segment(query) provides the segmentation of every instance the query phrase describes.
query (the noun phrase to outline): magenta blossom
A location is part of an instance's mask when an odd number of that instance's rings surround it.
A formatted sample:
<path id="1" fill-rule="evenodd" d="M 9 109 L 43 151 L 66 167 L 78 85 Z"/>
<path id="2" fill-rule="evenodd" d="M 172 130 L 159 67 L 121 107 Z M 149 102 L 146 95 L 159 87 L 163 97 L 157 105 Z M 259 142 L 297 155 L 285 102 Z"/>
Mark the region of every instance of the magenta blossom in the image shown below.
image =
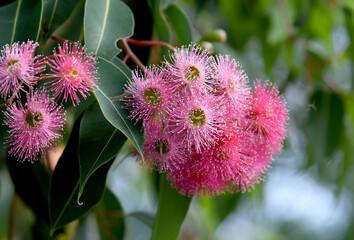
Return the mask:
<path id="1" fill-rule="evenodd" d="M 213 196 L 229 192 L 239 191 L 244 192 L 253 189 L 255 184 L 263 180 L 272 161 L 272 155 L 279 153 L 286 133 L 285 129 L 288 118 L 285 102 L 275 86 L 268 82 L 262 87 L 260 82 L 255 83 L 254 93 L 248 85 L 248 78 L 237 62 L 228 56 L 219 55 L 215 58 L 193 45 L 176 49 L 170 56 L 170 62 L 164 62 L 161 68 L 146 69 L 144 74 L 133 73 L 133 77 L 126 87 L 125 98 L 126 108 L 130 110 L 130 118 L 143 121 L 144 134 L 145 140 L 143 148 L 144 163 L 152 169 L 156 169 L 160 172 L 165 172 L 172 185 L 182 194 L 190 196 L 209 195 Z M 143 157 L 136 155 L 140 162 Z"/>
<path id="2" fill-rule="evenodd" d="M 260 80 L 254 84 L 255 88 L 254 93 L 250 94 L 249 100 L 250 104 L 250 109 L 247 118 L 249 119 L 249 123 L 248 130 L 259 136 L 259 140 L 263 143 L 267 144 L 271 150 L 272 154 L 278 154 L 282 146 L 282 141 L 284 140 L 286 133 L 285 127 L 287 123 L 288 117 L 288 112 L 286 108 L 285 101 L 279 93 L 276 86 L 273 85 L 267 81 L 262 88 Z"/>
<path id="3" fill-rule="evenodd" d="M 169 131 L 174 134 L 176 134 L 178 139 L 185 144 L 188 150 L 200 152 L 205 148 L 212 147 L 222 134 L 222 129 L 224 122 L 223 115 L 224 111 L 223 107 L 218 105 L 214 100 L 212 95 L 207 94 L 199 97 L 191 97 L 185 96 L 176 101 L 174 105 L 173 110 L 168 118 L 169 122 Z"/>
<path id="4" fill-rule="evenodd" d="M 131 109 L 131 113 L 130 118 L 138 120 L 143 119 L 146 123 L 152 116 L 156 119 L 157 118 L 163 120 L 170 111 L 171 106 L 171 92 L 170 88 L 166 85 L 165 81 L 164 76 L 160 69 L 152 67 L 152 68 L 145 69 L 145 73 L 141 74 L 139 71 L 134 71 L 132 78 L 129 82 L 125 87 L 127 96 L 125 100 L 127 109 Z"/>
<path id="5" fill-rule="evenodd" d="M 62 107 L 57 105 L 54 100 L 50 98 L 45 91 L 36 91 L 31 98 L 29 93 L 27 96 L 27 103 L 24 105 L 20 102 L 10 105 L 4 113 L 5 117 L 4 124 L 8 126 L 10 135 L 6 144 L 10 147 L 9 154 L 15 156 L 19 161 L 23 161 L 27 160 L 31 162 L 35 161 L 38 157 L 38 154 L 45 155 L 47 150 L 53 147 L 57 139 L 61 138 L 60 132 L 62 131 L 65 120 L 65 113 Z"/>
<path id="6" fill-rule="evenodd" d="M 158 126 L 152 125 L 146 130 L 145 135 L 145 141 L 143 149 L 144 158 L 145 164 L 150 166 L 153 170 L 156 166 L 159 171 L 168 171 L 176 165 L 182 162 L 186 159 L 187 152 L 181 143 L 177 141 L 175 135 L 171 135 L 167 133 L 163 133 L 163 129 Z M 137 160 L 142 160 L 139 156 Z"/>
<path id="7" fill-rule="evenodd" d="M 73 44 L 65 41 L 61 47 L 59 44 L 59 54 L 54 49 L 53 54 L 54 58 L 49 60 L 48 64 L 51 68 L 52 73 L 46 74 L 45 78 L 55 78 L 46 83 L 49 87 L 49 91 L 54 91 L 54 98 L 60 98 L 63 94 L 63 101 L 67 101 L 69 96 L 74 106 L 80 102 L 78 93 L 85 99 L 94 88 L 98 82 L 98 77 L 96 64 L 97 64 L 96 58 L 90 54 L 86 54 L 86 49 L 77 42 Z"/>
<path id="8" fill-rule="evenodd" d="M 41 57 L 40 55 L 34 56 L 34 52 L 36 48 L 39 44 L 32 41 L 27 41 L 29 42 L 20 44 L 17 42 L 9 46 L 7 43 L 1 51 L 0 64 L 0 91 L 1 95 L 4 99 L 13 95 L 16 97 L 18 96 L 19 90 L 24 90 L 24 85 L 31 87 L 36 83 L 39 78 L 38 74 L 45 70 L 45 65 L 43 61 L 38 61 Z"/>
<path id="9" fill-rule="evenodd" d="M 250 91 L 249 87 L 247 85 L 248 81 L 248 77 L 241 68 L 240 65 L 228 56 L 219 55 L 213 63 L 213 83 L 215 88 L 214 92 L 217 96 L 221 96 L 225 103 L 227 104 L 231 111 L 235 112 L 240 118 L 248 108 L 248 98 Z"/>
<path id="10" fill-rule="evenodd" d="M 189 47 L 185 48 L 177 48 L 174 53 L 170 57 L 172 62 L 165 62 L 166 70 L 166 74 L 168 77 L 172 89 L 177 93 L 182 90 L 191 93 L 204 91 L 211 88 L 209 84 L 209 80 L 211 75 L 211 70 L 210 66 L 211 62 L 207 52 L 204 50 L 194 45 L 190 45 Z"/>

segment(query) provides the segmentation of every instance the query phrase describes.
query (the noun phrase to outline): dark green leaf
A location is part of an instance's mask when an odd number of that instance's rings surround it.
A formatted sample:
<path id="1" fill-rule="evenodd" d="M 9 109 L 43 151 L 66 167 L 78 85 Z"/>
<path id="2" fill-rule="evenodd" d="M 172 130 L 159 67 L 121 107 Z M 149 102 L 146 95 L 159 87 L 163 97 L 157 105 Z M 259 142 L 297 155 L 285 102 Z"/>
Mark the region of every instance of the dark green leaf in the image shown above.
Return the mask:
<path id="1" fill-rule="evenodd" d="M 24 162 L 20 162 L 16 159 L 12 157 L 8 157 L 7 162 L 8 168 L 17 193 L 19 194 L 21 198 L 36 214 L 39 217 L 49 224 L 48 201 L 49 189 L 50 175 L 45 168 L 43 164 L 39 161 L 32 163 L 26 161 Z"/>
<path id="2" fill-rule="evenodd" d="M 82 36 L 82 26 L 83 22 L 84 6 L 85 1 L 83 0 L 79 0 L 79 1 L 75 8 L 72 12 L 69 18 L 57 29 L 55 31 L 53 34 L 54 35 L 61 38 L 66 39 L 73 41 L 78 41 Z M 48 55 L 52 55 L 53 48 L 56 44 L 57 46 L 57 41 L 51 39 L 47 39 L 46 46 L 41 46 L 46 48 L 45 49 L 44 54 Z"/>
<path id="3" fill-rule="evenodd" d="M 79 159 L 80 163 L 80 186 L 79 188 L 78 203 L 86 183 L 92 174 L 101 166 L 116 156 L 118 152 L 125 142 L 127 138 L 116 128 L 111 125 L 102 114 L 101 110 L 96 100 L 87 110 L 82 119 L 80 127 Z"/>
<path id="4" fill-rule="evenodd" d="M 97 205 L 95 209 L 95 214 L 100 234 L 101 240 L 106 240 L 123 239 L 125 229 L 124 216 L 122 208 L 118 200 L 114 194 L 107 188 L 106 188 L 101 201 Z"/>
<path id="5" fill-rule="evenodd" d="M 38 41 L 37 40 L 39 33 L 42 14 L 42 1 L 34 0 L 19 0 L 15 2 L 4 6 L 0 8 L 0 46 L 7 44 L 11 44 L 18 41 L 25 42 L 29 39 L 34 41 Z"/>
<path id="6" fill-rule="evenodd" d="M 170 182 L 166 180 L 165 175 L 161 173 L 160 178 L 159 201 L 158 208 L 152 232 L 151 240 L 177 239 L 179 235 L 180 229 L 189 208 L 190 203 L 192 198 L 180 194 L 173 188 L 171 186 Z"/>
<path id="7" fill-rule="evenodd" d="M 68 19 L 79 0 L 68 1 L 52 0 L 51 0 L 44 1 L 42 24 L 42 30 L 44 34 L 44 40 L 51 36 L 52 33 Z"/>
<path id="8" fill-rule="evenodd" d="M 153 24 L 154 22 L 153 28 L 156 33 L 159 40 L 160 41 L 169 43 L 170 41 L 170 30 L 167 21 L 162 12 L 161 7 L 161 1 L 159 0 L 153 0 L 152 2 L 152 6 Z M 167 47 L 162 47 L 162 55 L 167 55 L 168 51 Z"/>
<path id="9" fill-rule="evenodd" d="M 100 56 L 110 60 L 117 55 L 120 51 L 116 46 L 116 40 L 129 37 L 133 34 L 134 24 L 134 20 L 132 12 L 126 4 L 119 0 L 86 0 L 84 22 L 85 36 L 85 43 L 88 50 L 94 52 L 95 56 Z"/>
<path id="10" fill-rule="evenodd" d="M 124 104 L 121 100 L 121 96 L 119 100 L 112 100 L 112 98 L 117 97 L 122 95 L 124 92 L 124 85 L 129 78 L 125 75 L 123 71 L 114 65 L 110 62 L 102 58 L 99 58 L 98 69 L 99 74 L 101 79 L 98 88 L 94 90 L 95 94 L 100 106 L 103 113 L 106 118 L 111 124 L 117 128 L 126 136 L 130 139 L 138 151 L 142 153 L 143 138 L 143 134 L 141 130 L 141 126 L 136 125 L 128 119 L 129 111 L 123 109 Z"/>
<path id="11" fill-rule="evenodd" d="M 73 130 L 68 143 L 54 171 L 51 183 L 49 204 L 50 210 L 51 234 L 53 234 L 55 230 L 80 217 L 89 211 L 101 198 L 105 185 L 106 176 L 112 161 L 105 164 L 95 171 L 87 182 L 86 185 L 86 191 L 82 194 L 81 199 L 83 204 L 79 205 L 76 200 L 76 196 L 78 196 L 79 186 L 79 179 L 80 175 L 79 168 L 78 150 L 79 140 L 80 118 L 76 123 Z"/>
<path id="12" fill-rule="evenodd" d="M 307 130 L 309 142 L 309 150 L 311 159 L 315 160 L 319 167 L 325 167 L 328 160 L 334 153 L 338 149 L 342 135 L 344 116 L 344 105 L 340 96 L 330 92 L 318 91 L 313 94 L 310 103 L 315 105 L 317 110 L 311 110 L 310 112 Z"/>
<path id="13" fill-rule="evenodd" d="M 192 26 L 189 20 L 185 14 L 180 7 L 179 7 L 175 4 L 170 5 L 165 11 L 176 35 L 179 43 L 182 45 L 187 45 L 193 42 L 193 31 Z"/>

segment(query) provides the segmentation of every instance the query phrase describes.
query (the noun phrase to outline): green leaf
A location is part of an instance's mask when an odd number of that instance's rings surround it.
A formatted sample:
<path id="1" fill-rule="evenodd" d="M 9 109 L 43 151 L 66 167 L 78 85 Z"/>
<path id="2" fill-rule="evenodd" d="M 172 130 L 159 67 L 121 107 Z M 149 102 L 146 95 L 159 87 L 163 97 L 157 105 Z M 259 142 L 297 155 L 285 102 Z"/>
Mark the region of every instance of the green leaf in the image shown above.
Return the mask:
<path id="1" fill-rule="evenodd" d="M 70 16 L 59 28 L 54 31 L 52 35 L 54 35 L 61 38 L 66 39 L 73 41 L 79 41 L 79 40 L 82 36 L 82 26 L 83 22 L 84 6 L 85 1 L 83 0 L 79 0 L 78 4 L 76 6 L 72 11 L 71 15 Z M 53 50 L 53 47 L 57 45 L 59 43 L 58 42 L 54 40 L 49 38 L 46 42 L 46 44 L 44 47 L 42 44 L 42 48 L 45 47 L 44 54 L 45 55 L 51 55 Z"/>
<path id="2" fill-rule="evenodd" d="M 177 2 L 177 0 L 162 0 L 162 5 L 163 9 L 165 9 L 169 7 L 171 5 Z"/>
<path id="3" fill-rule="evenodd" d="M 345 21 L 346 25 L 346 29 L 347 29 L 350 40 L 350 44 L 347 51 L 349 51 L 352 61 L 354 61 L 354 9 L 352 12 L 350 9 L 344 8 Z M 353 74 L 354 76 L 354 73 Z M 354 82 L 354 79 L 353 80 Z"/>
<path id="4" fill-rule="evenodd" d="M 47 1 L 43 1 L 44 5 L 43 10 L 42 27 L 44 34 L 44 40 L 51 36 L 54 31 L 59 27 L 68 19 L 79 0 L 68 1 L 52 0 L 45 0 Z"/>
<path id="5" fill-rule="evenodd" d="M 152 3 L 152 12 L 151 10 L 153 17 L 153 29 L 159 40 L 160 41 L 169 43 L 170 41 L 170 30 L 167 21 L 162 12 L 161 1 L 159 0 L 153 0 Z M 162 47 L 162 55 L 167 55 L 169 50 L 168 48 L 164 47 Z"/>
<path id="6" fill-rule="evenodd" d="M 179 194 L 175 189 L 171 187 L 170 182 L 165 179 L 165 174 L 161 174 L 160 177 L 159 202 L 158 208 L 152 232 L 151 240 L 177 239 L 179 235 L 180 229 L 186 215 L 192 198 Z"/>
<path id="7" fill-rule="evenodd" d="M 78 196 L 79 186 L 79 179 L 80 175 L 78 153 L 80 121 L 80 119 L 76 122 L 68 143 L 54 171 L 51 183 L 50 190 L 49 206 L 50 212 L 51 234 L 52 236 L 55 230 L 76 219 L 82 216 L 90 210 L 101 198 L 105 186 L 106 176 L 112 161 L 105 164 L 95 171 L 87 182 L 86 185 L 86 191 L 82 194 L 81 199 L 84 204 L 81 205 L 77 204 L 76 196 Z"/>
<path id="8" fill-rule="evenodd" d="M 134 124 L 131 120 L 128 119 L 129 111 L 123 109 L 124 104 L 121 100 L 112 100 L 112 98 L 120 96 L 124 93 L 124 85 L 129 78 L 125 75 L 123 71 L 110 62 L 102 58 L 99 58 L 98 68 L 98 72 L 100 76 L 100 82 L 98 87 L 94 91 L 102 111 L 107 120 L 114 126 L 120 130 L 125 136 L 129 138 L 141 155 L 142 154 L 143 138 L 142 127 Z"/>
<path id="9" fill-rule="evenodd" d="M 123 239 L 124 235 L 125 227 L 124 216 L 122 208 L 119 201 L 113 193 L 106 187 L 102 198 L 95 208 L 95 216 L 97 221 L 98 227 L 100 234 L 100 239 L 105 240 Z"/>
<path id="10" fill-rule="evenodd" d="M 132 12 L 126 4 L 119 0 L 87 0 L 85 8 L 84 25 L 85 39 L 85 43 L 88 50 L 94 52 L 95 56 L 100 56 L 110 60 L 117 55 L 120 51 L 116 46 L 116 41 L 120 39 L 132 36 L 134 27 L 134 20 Z"/>
<path id="11" fill-rule="evenodd" d="M 114 58 L 113 58 L 111 62 L 117 67 L 121 70 L 122 70 L 125 75 L 129 78 L 133 77 L 132 76 L 132 71 L 120 58 L 116 57 Z"/>
<path id="12" fill-rule="evenodd" d="M 7 159 L 7 165 L 13 182 L 15 187 L 16 192 L 20 195 L 21 199 L 33 210 L 39 218 L 48 223 L 49 223 L 48 201 L 50 176 L 49 172 L 45 168 L 43 164 L 39 161 L 32 163 L 27 161 L 21 162 L 14 158 L 9 156 Z"/>
<path id="13" fill-rule="evenodd" d="M 152 217 L 150 214 L 143 212 L 133 212 L 125 216 L 128 217 L 134 217 L 142 222 L 146 225 L 150 227 L 151 228 L 153 227 L 155 219 L 153 215 Z"/>
<path id="14" fill-rule="evenodd" d="M 333 15 L 334 11 L 325 4 L 321 4 L 320 2 L 315 5 L 311 7 L 309 18 L 307 21 L 307 30 L 309 35 L 311 36 L 318 37 L 330 43 L 331 31 L 333 23 Z"/>
<path id="15" fill-rule="evenodd" d="M 177 37 L 178 41 L 181 45 L 187 45 L 193 42 L 193 31 L 192 26 L 189 20 L 186 15 L 179 6 L 175 5 L 177 4 L 171 4 L 165 11 Z"/>
<path id="16" fill-rule="evenodd" d="M 309 121 L 306 128 L 308 137 L 310 160 L 315 160 L 318 166 L 323 169 L 327 166 L 328 161 L 339 147 L 343 132 L 344 110 L 344 103 L 339 95 L 325 91 L 316 91 L 311 98 L 310 103 L 315 105 L 317 110 L 311 110 L 309 117 Z"/>
<path id="17" fill-rule="evenodd" d="M 77 198 L 78 204 L 87 181 L 94 172 L 101 166 L 116 156 L 121 148 L 124 144 L 127 138 L 116 128 L 109 123 L 103 115 L 97 102 L 95 101 L 87 110 L 82 119 L 80 127 L 79 159 L 80 163 L 80 183 L 78 199 Z"/>
<path id="18" fill-rule="evenodd" d="M 29 39 L 34 41 L 38 41 L 37 40 L 39 33 L 42 14 L 42 1 L 34 0 L 19 0 L 15 2 L 4 6 L 0 8 L 0 46 L 7 44 L 11 44 L 18 41 L 25 42 Z"/>

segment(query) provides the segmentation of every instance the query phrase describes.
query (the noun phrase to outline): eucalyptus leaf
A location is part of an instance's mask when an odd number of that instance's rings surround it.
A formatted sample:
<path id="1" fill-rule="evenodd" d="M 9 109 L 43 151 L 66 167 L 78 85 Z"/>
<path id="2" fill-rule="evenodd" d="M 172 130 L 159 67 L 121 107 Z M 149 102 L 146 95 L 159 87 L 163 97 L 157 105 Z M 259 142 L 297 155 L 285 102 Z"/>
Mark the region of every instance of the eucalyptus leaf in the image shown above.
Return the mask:
<path id="1" fill-rule="evenodd" d="M 116 45 L 117 40 L 132 36 L 134 27 L 134 21 L 133 14 L 126 4 L 119 0 L 86 0 L 84 21 L 85 43 L 88 50 L 93 52 L 96 56 L 100 56 L 110 60 L 120 52 Z"/>
<path id="2" fill-rule="evenodd" d="M 80 171 L 79 166 L 79 155 L 78 151 L 79 145 L 79 140 L 80 118 L 76 123 L 66 147 L 56 166 L 52 179 L 50 187 L 49 207 L 50 211 L 51 235 L 54 235 L 55 230 L 74 220 L 79 218 L 89 211 L 101 198 L 105 186 L 106 176 L 112 161 L 105 164 L 95 171 L 87 182 L 86 185 L 86 190 L 81 197 L 82 204 L 80 206 L 76 200 L 76 196 L 78 196 Z"/>
<path id="3" fill-rule="evenodd" d="M 174 4 L 170 5 L 165 11 L 168 17 L 168 19 L 171 24 L 174 31 L 177 37 L 178 41 L 181 45 L 187 45 L 193 42 L 194 41 L 193 36 L 193 31 L 192 26 L 189 20 L 186 15 L 178 5 Z"/>
<path id="4" fill-rule="evenodd" d="M 111 62 L 121 70 L 122 70 L 125 75 L 129 78 L 131 78 L 132 74 L 132 70 L 120 59 L 118 57 L 114 57 L 116 58 L 113 58 Z"/>
<path id="5" fill-rule="evenodd" d="M 30 39 L 30 40 L 37 41 L 40 29 L 40 25 L 42 14 L 42 1 L 34 0 L 18 0 L 10 4 L 4 6 L 0 8 L 0 46 L 7 44 L 11 44 L 18 41 L 25 42 Z"/>
<path id="6" fill-rule="evenodd" d="M 310 111 L 309 118 L 309 122 L 306 129 L 309 141 L 309 154 L 310 156 L 308 166 L 315 164 L 321 169 L 325 167 L 328 160 L 335 152 L 338 149 L 343 132 L 344 110 L 344 104 L 340 96 L 326 91 L 316 91 L 310 99 L 310 103 L 316 107 L 316 110 Z"/>
<path id="7" fill-rule="evenodd" d="M 43 8 L 42 29 L 44 33 L 44 40 L 45 40 L 68 19 L 79 0 L 66 1 L 54 0 L 47 0 L 42 2 L 44 3 Z"/>
<path id="8" fill-rule="evenodd" d="M 50 173 L 46 170 L 44 165 L 39 161 L 32 163 L 27 161 L 23 162 L 18 161 L 16 158 L 9 156 L 7 159 L 7 165 L 13 182 L 17 193 L 21 198 L 33 211 L 40 218 L 49 224 L 48 199 L 49 191 Z"/>
<path id="9" fill-rule="evenodd" d="M 78 202 L 83 192 L 85 186 L 91 175 L 101 166 L 116 156 L 121 148 L 124 144 L 127 138 L 116 128 L 109 123 L 103 115 L 96 100 L 87 110 L 84 115 L 81 122 L 80 129 L 79 157 L 80 165 L 80 185 L 79 189 Z"/>
<path id="10" fill-rule="evenodd" d="M 78 4 L 76 6 L 72 11 L 70 16 L 66 20 L 66 21 L 55 30 L 52 35 L 65 39 L 67 39 L 73 41 L 79 41 L 82 35 L 82 29 L 85 0 L 79 0 Z M 47 55 L 51 55 L 53 50 L 53 47 L 57 45 L 57 41 L 49 38 L 46 42 L 46 45 L 41 47 L 45 47 L 44 54 Z"/>
<path id="11" fill-rule="evenodd" d="M 102 111 L 107 120 L 115 127 L 119 129 L 125 136 L 129 138 L 136 148 L 140 154 L 142 154 L 143 138 L 143 134 L 141 125 L 135 125 L 132 121 L 128 119 L 129 111 L 124 109 L 124 103 L 121 96 L 124 94 L 124 86 L 126 82 L 129 78 L 124 72 L 124 71 L 117 67 L 109 61 L 99 57 L 98 72 L 100 76 L 100 82 L 98 87 L 94 91 L 99 104 Z"/>
<path id="12" fill-rule="evenodd" d="M 102 198 L 95 208 L 95 215 L 101 239 L 106 240 L 123 239 L 124 235 L 125 228 L 125 224 L 123 211 L 120 203 L 114 194 L 106 187 Z"/>
<path id="13" fill-rule="evenodd" d="M 158 208 L 153 227 L 152 232 L 151 240 L 155 240 L 176 239 L 178 238 L 181 226 L 187 214 L 192 197 L 184 196 L 178 193 L 176 189 L 172 188 L 170 182 L 166 180 L 165 174 L 161 174 L 160 177 L 159 200 Z"/>
<path id="14" fill-rule="evenodd" d="M 169 26 L 167 21 L 162 11 L 162 6 L 163 2 L 159 0 L 153 0 L 152 3 L 152 7 L 153 21 L 154 23 L 153 28 L 156 33 L 158 38 L 160 41 L 169 43 L 171 39 Z M 162 47 L 162 55 L 167 55 L 169 49 L 165 48 L 167 47 Z"/>

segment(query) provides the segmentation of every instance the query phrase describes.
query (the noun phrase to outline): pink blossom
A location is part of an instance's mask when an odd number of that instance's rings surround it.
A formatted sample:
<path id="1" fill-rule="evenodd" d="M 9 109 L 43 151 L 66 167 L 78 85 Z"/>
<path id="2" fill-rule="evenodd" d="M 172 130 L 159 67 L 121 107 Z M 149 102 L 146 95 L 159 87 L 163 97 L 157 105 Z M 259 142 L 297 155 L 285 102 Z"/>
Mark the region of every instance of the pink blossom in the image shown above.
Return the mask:
<path id="1" fill-rule="evenodd" d="M 288 117 L 285 102 L 275 86 L 267 82 L 262 86 L 260 82 L 255 83 L 255 89 L 253 93 L 248 86 L 248 78 L 237 62 L 228 56 L 219 55 L 214 59 L 204 51 L 192 45 L 188 47 L 176 49 L 170 57 L 172 62 L 165 62 L 162 68 L 154 68 L 144 74 L 133 73 L 133 78 L 126 87 L 126 107 L 132 111 L 130 117 L 138 120 L 142 119 L 145 132 L 145 142 L 143 150 L 146 165 L 161 172 L 165 171 L 173 186 L 181 193 L 189 196 L 196 195 L 215 195 L 237 191 L 245 192 L 253 189 L 255 184 L 263 180 L 272 161 L 272 154 L 278 154 L 282 146 L 282 142 L 286 133 L 285 128 Z"/>
<path id="2" fill-rule="evenodd" d="M 45 65 L 43 61 L 38 61 L 41 57 L 40 55 L 34 56 L 34 52 L 36 48 L 39 44 L 32 41 L 28 41 L 27 43 L 22 42 L 21 46 L 18 41 L 10 46 L 7 43 L 1 51 L 0 64 L 0 91 L 1 95 L 4 99 L 13 95 L 17 97 L 20 90 L 24 91 L 24 84 L 29 87 L 31 87 L 36 83 L 39 78 L 38 74 L 45 70 Z"/>
<path id="3" fill-rule="evenodd" d="M 241 68 L 240 65 L 228 56 L 219 55 L 213 63 L 213 83 L 215 88 L 214 92 L 217 96 L 221 96 L 222 98 L 228 106 L 229 109 L 230 107 L 240 118 L 248 108 L 248 98 L 250 91 L 249 87 L 247 85 L 248 81 L 248 77 Z"/>
<path id="4" fill-rule="evenodd" d="M 54 97 L 59 98 L 63 95 L 63 100 L 67 101 L 69 96 L 74 106 L 80 102 L 78 93 L 85 99 L 94 88 L 98 82 L 98 77 L 96 64 L 97 64 L 96 58 L 90 54 L 86 54 L 86 49 L 77 42 L 73 44 L 65 41 L 61 47 L 59 44 L 59 54 L 54 49 L 53 54 L 53 59 L 48 60 L 48 64 L 51 68 L 52 73 L 46 74 L 45 78 L 55 78 L 46 83 L 49 87 L 49 91 L 54 91 Z"/>
<path id="5" fill-rule="evenodd" d="M 265 144 L 260 144 L 253 136 L 255 135 L 245 132 L 240 140 L 239 136 L 231 142 L 230 146 L 236 146 L 236 150 L 241 157 L 242 161 L 236 162 L 234 168 L 238 169 L 235 173 L 232 180 L 232 191 L 240 191 L 242 192 L 249 191 L 254 188 L 254 185 L 264 179 L 264 176 L 272 161 L 272 157 L 270 152 L 268 148 Z"/>
<path id="6" fill-rule="evenodd" d="M 170 112 L 170 105 L 171 91 L 169 87 L 165 84 L 164 76 L 163 72 L 159 69 L 153 67 L 151 68 L 145 69 L 145 73 L 141 74 L 139 71 L 134 71 L 132 78 L 125 87 L 126 87 L 126 94 L 127 96 L 125 100 L 126 104 L 126 108 L 131 110 L 130 118 L 138 120 L 143 119 L 145 123 L 152 117 L 163 120 L 165 118 L 166 114 Z"/>
<path id="7" fill-rule="evenodd" d="M 214 195 L 222 193 L 226 191 L 227 187 L 224 181 L 220 178 L 216 169 L 212 164 L 214 162 L 209 162 L 202 154 L 198 153 L 193 153 L 188 155 L 187 161 L 177 164 L 176 168 L 172 169 L 172 171 L 168 173 L 168 179 L 172 182 L 172 186 L 178 190 L 181 194 L 190 196 L 197 195 Z"/>
<path id="8" fill-rule="evenodd" d="M 174 166 L 179 163 L 183 162 L 186 158 L 187 152 L 177 140 L 175 136 L 163 132 L 163 128 L 157 127 L 153 125 L 145 131 L 145 140 L 143 150 L 145 164 L 150 166 L 153 170 L 156 166 L 159 171 L 168 171 Z M 141 160 L 141 157 L 138 157 L 138 160 Z"/>
<path id="9" fill-rule="evenodd" d="M 10 135 L 6 144 L 10 147 L 9 154 L 17 157 L 19 161 L 23 161 L 27 160 L 31 162 L 35 161 L 38 157 L 38 154 L 45 155 L 48 149 L 53 147 L 57 139 L 61 138 L 60 132 L 62 131 L 65 120 L 65 112 L 61 106 L 57 106 L 54 100 L 49 98 L 46 91 L 36 91 L 31 98 L 29 93 L 27 96 L 27 102 L 24 106 L 20 101 L 15 104 L 10 105 L 4 113 L 5 117 L 4 124 L 8 126 Z"/>
<path id="10" fill-rule="evenodd" d="M 173 91 L 179 92 L 183 90 L 190 93 L 204 91 L 210 88 L 209 81 L 211 74 L 210 59 L 206 51 L 194 45 L 190 45 L 189 47 L 176 48 L 173 54 L 170 54 L 171 62 L 165 62 L 166 72 L 168 76 L 169 82 Z"/>
<path id="11" fill-rule="evenodd" d="M 276 86 L 273 85 L 267 81 L 262 88 L 261 82 L 259 81 L 254 84 L 255 88 L 254 93 L 250 94 L 249 100 L 250 104 L 250 109 L 247 118 L 249 119 L 249 123 L 248 130 L 259 136 L 260 143 L 265 143 L 270 147 L 272 154 L 278 154 L 282 146 L 282 142 L 285 138 L 286 132 L 285 126 L 288 119 L 288 112 L 286 108 L 285 102 L 283 98 L 279 93 Z"/>
<path id="12" fill-rule="evenodd" d="M 224 122 L 223 115 L 224 109 L 215 102 L 212 95 L 205 94 L 198 97 L 190 97 L 186 96 L 182 97 L 175 102 L 173 109 L 168 117 L 169 123 L 169 131 L 174 134 L 176 134 L 178 139 L 186 145 L 189 151 L 196 150 L 194 151 L 201 152 L 204 148 L 208 148 L 214 145 L 222 133 L 222 129 Z"/>

